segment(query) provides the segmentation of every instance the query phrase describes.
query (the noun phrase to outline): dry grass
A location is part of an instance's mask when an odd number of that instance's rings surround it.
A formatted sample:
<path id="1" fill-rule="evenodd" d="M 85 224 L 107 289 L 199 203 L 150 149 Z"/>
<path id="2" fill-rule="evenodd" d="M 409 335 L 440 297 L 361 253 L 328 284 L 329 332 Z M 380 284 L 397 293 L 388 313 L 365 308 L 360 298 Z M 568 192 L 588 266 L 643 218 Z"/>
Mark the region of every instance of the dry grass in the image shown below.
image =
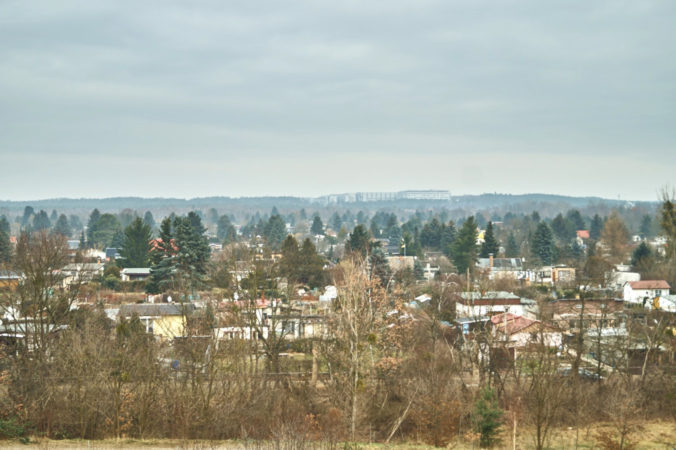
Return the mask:
<path id="1" fill-rule="evenodd" d="M 27 445 L 11 441 L 0 444 L 2 448 L 23 449 L 28 447 L 46 449 L 120 449 L 206 449 L 279 450 L 308 448 L 329 449 L 329 445 L 322 443 L 304 443 L 299 447 L 298 443 L 263 441 L 205 441 L 157 440 L 133 440 L 129 439 L 93 441 L 75 440 L 42 440 L 34 439 Z M 552 449 L 567 449 L 576 448 L 596 449 L 611 448 L 603 445 L 600 437 L 604 432 L 613 438 L 617 438 L 617 431 L 609 424 L 598 424 L 586 429 L 575 430 L 571 428 L 554 430 L 548 447 Z M 629 441 L 634 443 L 636 449 L 676 449 L 676 422 L 644 422 L 636 426 L 635 430 L 629 437 Z M 394 448 L 404 450 L 419 450 L 433 448 L 425 445 L 413 443 L 373 444 L 364 443 L 356 445 L 335 445 L 332 450 L 378 450 L 386 448 Z M 530 449 L 535 445 L 532 436 L 528 429 L 520 428 L 517 435 L 517 449 Z M 478 449 L 478 444 L 459 439 L 449 444 L 447 448 L 458 449 Z M 511 429 L 505 429 L 502 436 L 503 442 L 498 448 L 512 449 Z"/>

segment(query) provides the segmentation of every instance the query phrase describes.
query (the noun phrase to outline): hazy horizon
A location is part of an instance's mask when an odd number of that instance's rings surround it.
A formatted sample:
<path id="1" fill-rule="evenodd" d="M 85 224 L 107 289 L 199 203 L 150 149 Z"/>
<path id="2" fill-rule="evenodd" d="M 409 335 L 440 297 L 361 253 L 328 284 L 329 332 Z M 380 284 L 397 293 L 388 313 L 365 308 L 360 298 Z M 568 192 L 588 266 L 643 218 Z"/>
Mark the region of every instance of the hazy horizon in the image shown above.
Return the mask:
<path id="1" fill-rule="evenodd" d="M 424 189 L 399 189 L 391 191 L 363 191 L 329 192 L 311 196 L 309 195 L 277 195 L 273 194 L 265 195 L 245 195 L 241 196 L 215 195 L 208 195 L 192 197 L 170 196 L 151 196 L 131 195 L 100 197 L 60 197 L 38 198 L 14 199 L 0 198 L 0 202 L 25 203 L 64 200 L 103 200 L 121 198 L 130 198 L 146 200 L 159 199 L 194 200 L 210 198 L 229 198 L 233 199 L 264 198 L 287 197 L 310 200 L 332 195 L 346 194 L 360 192 L 397 192 L 411 190 L 444 190 L 442 189 L 426 188 Z M 587 197 L 615 201 L 617 200 L 635 202 L 657 202 L 660 200 L 657 191 L 654 199 L 645 200 L 632 198 L 610 198 L 592 194 L 588 195 L 580 196 L 547 192 L 525 192 L 521 193 L 503 192 L 489 192 L 456 194 L 449 190 L 451 197 L 492 195 L 507 196 L 523 196 L 536 195 L 559 196 L 577 198 L 582 198 Z"/>
<path id="2" fill-rule="evenodd" d="M 60 2 L 7 1 L 0 4 L 0 100 L 0 156 L 3 160 L 0 197 L 26 201 L 39 198 L 177 197 L 310 196 L 359 191 L 389 191 L 425 187 L 450 190 L 454 196 L 482 192 L 535 192 L 644 201 L 657 201 L 659 188 L 672 182 L 676 160 L 676 42 L 676 3 L 665 0 L 638 2 L 441 1 L 333 2 L 258 3 L 89 1 L 73 0 Z"/>

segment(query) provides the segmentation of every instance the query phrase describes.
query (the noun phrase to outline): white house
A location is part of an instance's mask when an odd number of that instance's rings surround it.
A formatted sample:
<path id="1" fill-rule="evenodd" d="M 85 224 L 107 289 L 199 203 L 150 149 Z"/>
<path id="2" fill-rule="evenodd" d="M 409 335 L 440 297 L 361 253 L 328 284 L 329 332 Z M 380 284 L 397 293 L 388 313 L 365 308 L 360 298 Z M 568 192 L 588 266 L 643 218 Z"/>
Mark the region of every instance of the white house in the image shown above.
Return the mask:
<path id="1" fill-rule="evenodd" d="M 456 302 L 456 316 L 460 318 L 489 316 L 502 313 L 510 313 L 519 316 L 535 316 L 535 310 L 537 306 L 534 300 L 523 298 L 508 292 L 495 291 L 483 292 L 464 292 L 460 294 L 461 300 Z"/>
<path id="2" fill-rule="evenodd" d="M 664 280 L 646 280 L 642 281 L 625 282 L 623 297 L 624 301 L 631 303 L 639 303 L 645 305 L 652 302 L 656 297 L 664 297 L 669 295 L 670 285 Z"/>

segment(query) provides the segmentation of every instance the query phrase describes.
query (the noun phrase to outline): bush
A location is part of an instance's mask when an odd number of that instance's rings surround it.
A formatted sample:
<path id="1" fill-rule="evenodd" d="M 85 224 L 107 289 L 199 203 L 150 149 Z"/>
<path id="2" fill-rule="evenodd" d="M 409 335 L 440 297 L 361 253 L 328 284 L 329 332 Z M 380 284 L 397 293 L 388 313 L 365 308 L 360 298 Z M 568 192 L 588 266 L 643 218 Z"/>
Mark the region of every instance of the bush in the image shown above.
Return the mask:
<path id="1" fill-rule="evenodd" d="M 16 418 L 12 417 L 7 419 L 0 419 L 0 439 L 14 439 L 26 437 L 27 431 L 26 427 L 22 424 L 18 422 Z"/>

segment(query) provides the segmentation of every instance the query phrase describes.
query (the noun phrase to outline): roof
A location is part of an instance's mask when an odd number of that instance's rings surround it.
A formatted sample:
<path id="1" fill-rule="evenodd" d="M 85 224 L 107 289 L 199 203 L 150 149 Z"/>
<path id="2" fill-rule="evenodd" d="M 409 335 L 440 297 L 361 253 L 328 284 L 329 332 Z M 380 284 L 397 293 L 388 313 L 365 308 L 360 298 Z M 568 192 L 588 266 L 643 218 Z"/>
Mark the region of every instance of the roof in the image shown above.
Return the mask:
<path id="1" fill-rule="evenodd" d="M 523 266 L 521 258 L 493 258 L 493 270 L 514 270 L 518 271 L 523 270 Z M 483 268 L 490 268 L 490 258 L 479 258 L 477 264 L 478 267 Z"/>
<path id="2" fill-rule="evenodd" d="M 584 239 L 588 239 L 590 238 L 590 234 L 589 230 L 577 230 L 576 233 L 578 238 Z"/>
<path id="3" fill-rule="evenodd" d="M 126 268 L 121 271 L 121 273 L 128 275 L 150 275 L 152 269 L 148 268 Z"/>
<path id="4" fill-rule="evenodd" d="M 135 314 L 141 317 L 144 316 L 178 316 L 192 313 L 195 309 L 195 305 L 188 303 L 151 304 L 143 303 L 145 304 L 129 304 L 120 306 L 119 317 L 130 317 Z"/>
<path id="5" fill-rule="evenodd" d="M 509 335 L 521 332 L 534 325 L 539 325 L 542 323 L 537 320 L 533 320 L 520 316 L 509 313 L 503 313 L 491 317 L 491 322 L 502 332 Z M 545 324 L 543 325 L 547 328 L 553 329 L 554 328 Z"/>
<path id="6" fill-rule="evenodd" d="M 80 271 L 93 272 L 104 269 L 104 264 L 100 263 L 73 263 L 67 265 L 62 269 L 65 271 L 76 271 L 74 272 Z"/>
<path id="7" fill-rule="evenodd" d="M 646 280 L 640 281 L 628 282 L 632 289 L 670 289 L 670 285 L 664 280 Z"/>

